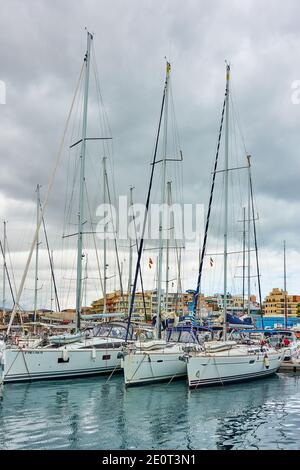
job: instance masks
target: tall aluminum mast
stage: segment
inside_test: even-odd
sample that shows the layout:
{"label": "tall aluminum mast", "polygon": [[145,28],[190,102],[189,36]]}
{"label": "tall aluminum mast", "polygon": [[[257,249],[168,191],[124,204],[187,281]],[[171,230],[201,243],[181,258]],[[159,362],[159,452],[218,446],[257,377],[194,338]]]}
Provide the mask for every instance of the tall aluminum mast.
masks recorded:
{"label": "tall aluminum mast", "polygon": [[6,304],[6,221],[4,221],[3,224],[3,289],[2,306],[3,324],[5,324]]}
{"label": "tall aluminum mast", "polygon": [[156,324],[157,336],[159,340],[161,337],[161,321],[162,299],[162,280],[163,258],[163,235],[164,213],[166,197],[166,175],[167,153],[167,140],[168,118],[168,101],[169,89],[170,65],[167,61],[166,68],[166,87],[164,117],[164,135],[163,146],[162,169],[161,196],[161,208],[159,216],[159,245],[158,268],[158,277],[157,300],[157,313]]}
{"label": "tall aluminum mast", "polygon": [[83,235],[84,213],[84,197],[85,175],[86,140],[87,122],[88,101],[89,81],[90,57],[91,41],[94,39],[91,33],[87,32],[87,49],[85,57],[85,78],[84,93],[83,112],[82,133],[82,137],[80,157],[80,169],[79,192],[79,201],[78,224],[77,254],[77,268],[76,291],[76,321],[77,331],[80,327],[82,281],[82,259]]}
{"label": "tall aluminum mast", "polygon": [[229,91],[230,71],[230,67],[227,63],[226,68],[226,98],[225,121],[225,173],[224,181],[225,185],[224,192],[224,284],[223,313],[224,317],[223,322],[223,339],[226,340],[227,334],[227,268],[228,246],[228,171],[229,149]]}
{"label": "tall aluminum mast", "polygon": [[38,273],[39,251],[39,237],[40,215],[40,185],[38,184],[36,189],[37,197],[36,221],[37,229],[36,247],[35,266],[35,277],[34,298],[34,310],[33,321],[35,322],[37,318],[37,313],[38,291]]}

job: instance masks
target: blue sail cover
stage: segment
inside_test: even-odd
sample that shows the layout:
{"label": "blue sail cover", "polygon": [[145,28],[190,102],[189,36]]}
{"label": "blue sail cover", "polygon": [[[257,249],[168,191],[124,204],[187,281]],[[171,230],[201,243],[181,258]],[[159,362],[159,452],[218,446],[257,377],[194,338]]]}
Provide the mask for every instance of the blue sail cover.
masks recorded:
{"label": "blue sail cover", "polygon": [[245,326],[245,325],[249,326],[253,325],[251,317],[247,317],[243,319],[240,318],[229,313],[227,313],[227,322],[232,325]]}

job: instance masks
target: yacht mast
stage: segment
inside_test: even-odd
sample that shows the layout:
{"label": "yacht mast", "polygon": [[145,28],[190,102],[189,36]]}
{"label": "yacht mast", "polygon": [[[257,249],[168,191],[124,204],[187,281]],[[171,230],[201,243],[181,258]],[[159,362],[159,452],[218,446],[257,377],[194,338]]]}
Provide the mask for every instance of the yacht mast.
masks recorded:
{"label": "yacht mast", "polygon": [[166,288],[165,305],[165,309],[166,315],[168,312],[168,305],[169,285],[169,255],[170,241],[169,234],[171,234],[173,229],[170,220],[170,215],[171,193],[171,181],[168,181],[167,184],[167,230],[166,251]]}
{"label": "yacht mast", "polygon": [[84,197],[85,175],[86,138],[87,124],[88,99],[89,83],[90,55],[91,42],[93,38],[91,33],[87,32],[87,49],[85,57],[85,75],[84,96],[83,111],[82,136],[80,158],[80,171],[79,202],[78,225],[77,254],[77,269],[76,292],[76,322],[77,330],[81,329],[80,328],[81,302],[82,280],[82,257],[83,235],[84,213],[84,206],[83,201]]}
{"label": "yacht mast", "polygon": [[286,275],[286,243],[284,239],[283,243],[284,255],[284,306],[285,324],[285,328],[287,328],[287,322],[288,324],[287,317],[287,294]]}
{"label": "yacht mast", "polygon": [[[103,248],[104,252],[103,257],[104,266],[103,293],[103,313],[106,313],[106,305],[107,283],[107,248],[106,237],[107,229],[107,225],[105,222],[104,227],[104,231]],[[103,157],[103,202],[105,208],[106,202],[106,157]]]}
{"label": "yacht mast", "polygon": [[[132,270],[133,250],[133,242],[131,239],[130,233],[129,236],[129,263],[128,282],[128,290],[127,288],[128,296],[128,315],[130,312],[131,295],[132,283]],[[131,185],[130,190],[130,211],[132,216],[134,216],[133,213],[133,198],[132,194],[134,189]]]}
{"label": "yacht mast", "polygon": [[3,224],[3,295],[2,310],[3,320],[3,324],[5,324],[6,304],[6,221],[4,221]]}
{"label": "yacht mast", "polygon": [[162,299],[162,279],[163,257],[163,225],[164,219],[163,215],[165,207],[166,195],[166,174],[167,152],[167,141],[168,119],[168,105],[169,85],[170,69],[170,65],[167,61],[166,68],[166,91],[165,98],[164,121],[164,131],[163,146],[162,169],[161,196],[161,209],[159,215],[159,246],[158,269],[158,282],[157,305],[157,313],[156,324],[157,336],[159,340],[161,337],[161,321]]}
{"label": "yacht mast", "polygon": [[[50,309],[52,313],[53,310],[53,299],[54,301],[53,296],[53,277],[51,272],[51,281],[50,288],[51,286],[50,293]],[[53,250],[51,250],[51,264],[53,268]]]}
{"label": "yacht mast", "polygon": [[182,316],[184,312],[183,305],[182,285],[181,278],[181,252],[182,248],[180,246],[179,249],[179,254],[177,254],[178,273],[177,286],[177,294],[176,311],[177,311],[178,304],[179,302],[181,306],[181,312]]}
{"label": "yacht mast", "polygon": [[37,311],[38,289],[38,272],[39,250],[39,240],[40,210],[40,186],[38,183],[37,185],[36,191],[37,195],[37,202],[36,217],[37,231],[36,246],[35,267],[35,277],[34,298],[34,311],[33,320],[35,323],[37,316]]}
{"label": "yacht mast", "polygon": [[[142,231],[138,248],[137,262],[133,282],[132,292],[130,306],[130,310],[128,318],[126,335],[125,340],[127,341],[131,322],[131,318],[133,310],[137,283],[138,276],[140,272],[140,268],[141,258],[143,250],[146,225],[147,221],[151,195],[153,183],[154,173],[154,168],[157,162],[157,154],[163,114],[166,94],[167,84],[167,77],[166,77],[160,111],[158,127],[156,135],[154,151],[153,155],[151,172],[146,201],[145,211],[143,223],[142,227]],[[170,66],[168,63],[168,69]]]}
{"label": "yacht mast", "polygon": [[[226,99],[227,93],[227,82],[226,84],[225,94],[222,108],[221,119],[219,129],[215,159],[212,179],[211,188],[208,206],[206,218],[204,234],[201,252],[199,252],[199,260],[200,258],[196,290],[194,294],[194,306],[193,304],[194,317],[196,316],[197,310],[199,293],[201,292],[202,273],[206,251],[208,232],[210,224],[210,220],[212,204],[213,200],[216,176],[218,166],[219,154],[220,147],[223,127],[224,117],[225,110],[227,101]],[[199,245],[201,241],[199,238]]]}
{"label": "yacht mast", "polygon": [[247,210],[248,212],[247,219],[248,217],[247,224],[247,230],[248,234],[247,241],[248,243],[247,252],[247,299],[248,297],[247,304],[247,312],[248,318],[250,315],[250,305],[251,287],[250,283],[251,273],[251,258],[250,258],[251,240],[250,228],[251,220],[251,191],[250,170],[250,156],[247,156],[248,160],[248,170],[249,174],[248,179],[248,206]]}
{"label": "yacht mast", "polygon": [[242,284],[242,297],[243,311],[243,315],[245,312],[245,258],[246,252],[245,254],[246,242],[246,209],[247,208],[243,207],[243,264],[242,269],[243,267]]}
{"label": "yacht mast", "polygon": [[88,272],[88,253],[85,253],[85,277],[84,294],[84,307],[88,306],[87,305],[87,294]]}
{"label": "yacht mast", "polygon": [[229,131],[229,92],[230,70],[230,66],[228,63],[226,66],[226,98],[225,121],[225,177],[224,186],[225,184],[224,193],[224,257],[224,290],[223,309],[224,307],[223,316],[224,314],[223,323],[223,338],[225,342],[227,335],[227,276],[228,236],[228,155],[229,141],[228,137]]}

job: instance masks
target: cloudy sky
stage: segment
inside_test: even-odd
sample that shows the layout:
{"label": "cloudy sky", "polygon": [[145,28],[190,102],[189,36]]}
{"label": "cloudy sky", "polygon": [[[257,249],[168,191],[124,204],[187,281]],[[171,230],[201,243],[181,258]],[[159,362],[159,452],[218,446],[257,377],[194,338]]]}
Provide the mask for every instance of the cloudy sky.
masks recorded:
{"label": "cloudy sky", "polygon": [[[6,85],[6,104],[0,104],[1,122],[0,219],[8,221],[8,241],[18,285],[32,238],[35,213],[35,187],[38,182],[46,189],[81,66],[86,44],[85,26],[94,33],[94,45],[101,83],[101,90],[113,138],[115,185],[118,194],[127,194],[130,184],[135,186],[135,199],[140,202],[144,201],[164,79],[165,55],[172,62],[172,85],[181,144],[184,153],[183,176],[185,202],[207,204],[212,166],[224,92],[225,59],[231,62],[233,88],[246,148],[252,156],[252,169],[256,203],[259,214],[258,226],[263,290],[264,295],[274,286],[282,287],[282,241],[287,241],[288,289],[291,293],[300,293],[299,272],[300,259],[299,246],[300,220],[298,210],[300,195],[299,187],[300,109],[293,87],[300,78],[300,35],[298,23],[300,8],[298,0],[275,1],[191,0],[79,0],[32,0],[1,2],[0,31],[1,70],[0,78]],[[62,234],[62,221],[57,209],[64,205],[67,164],[62,164],[58,171],[54,193],[50,197],[46,217],[52,245],[55,237]],[[194,287],[197,266],[195,253],[187,254],[185,287]],[[30,305],[32,284],[28,283],[23,302]],[[44,254],[42,265],[45,279],[49,275]],[[220,286],[212,286],[211,281],[205,285],[209,291],[219,290]],[[49,295],[44,291],[43,303],[49,303]],[[89,294],[89,301],[96,295],[94,291]],[[149,276],[148,288],[154,281]],[[73,303],[64,299],[65,305]]]}

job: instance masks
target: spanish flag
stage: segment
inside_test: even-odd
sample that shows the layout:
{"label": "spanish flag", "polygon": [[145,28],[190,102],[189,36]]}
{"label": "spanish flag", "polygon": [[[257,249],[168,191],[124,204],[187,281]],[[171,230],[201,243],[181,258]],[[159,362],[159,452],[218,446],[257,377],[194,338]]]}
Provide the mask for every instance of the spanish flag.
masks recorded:
{"label": "spanish flag", "polygon": [[167,60],[166,67],[166,73],[169,74],[171,69],[171,65]]}

